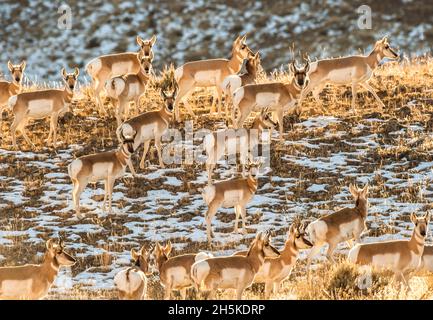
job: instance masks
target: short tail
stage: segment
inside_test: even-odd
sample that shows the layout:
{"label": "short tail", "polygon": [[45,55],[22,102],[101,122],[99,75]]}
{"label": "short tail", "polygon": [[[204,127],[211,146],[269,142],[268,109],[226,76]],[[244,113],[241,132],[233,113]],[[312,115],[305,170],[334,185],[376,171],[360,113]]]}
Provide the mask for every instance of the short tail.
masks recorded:
{"label": "short tail", "polygon": [[18,97],[17,95],[13,95],[15,96],[11,96],[8,100],[7,106],[3,107],[2,112],[5,109],[9,109],[11,110],[16,105]]}

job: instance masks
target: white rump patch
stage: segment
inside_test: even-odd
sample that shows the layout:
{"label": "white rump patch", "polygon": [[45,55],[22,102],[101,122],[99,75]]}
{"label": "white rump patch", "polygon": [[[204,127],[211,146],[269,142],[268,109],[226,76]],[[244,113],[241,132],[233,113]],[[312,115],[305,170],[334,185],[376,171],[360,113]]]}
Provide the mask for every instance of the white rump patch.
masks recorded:
{"label": "white rump patch", "polygon": [[231,75],[227,77],[226,77],[223,82],[221,86],[222,89],[225,94],[232,96],[235,90],[241,87],[242,83],[242,82],[241,78],[237,75]]}
{"label": "white rump patch", "polygon": [[213,258],[213,255],[210,253],[202,252],[200,252],[196,254],[195,258],[195,262],[201,261],[209,258]]}
{"label": "white rump patch", "polygon": [[202,193],[203,198],[207,205],[209,205],[212,200],[214,199],[216,190],[215,191],[215,186],[211,185],[207,185],[203,190],[203,195]]}
{"label": "white rump patch", "polygon": [[174,77],[177,83],[182,78],[183,74],[183,69],[184,67],[182,66],[178,68],[177,68],[174,73]]}
{"label": "white rump patch", "polygon": [[83,164],[81,160],[80,159],[76,159],[71,162],[71,163],[68,167],[68,173],[71,178],[76,178],[81,169]]}
{"label": "white rump patch", "polygon": [[127,279],[127,269],[121,271],[115,276],[114,281],[115,284],[117,288],[118,289],[125,292],[130,293],[131,293],[135,291],[139,288],[142,283],[146,281],[146,278],[143,272],[138,272],[132,269],[129,273],[129,282]]}
{"label": "white rump patch", "polygon": [[17,95],[13,95],[15,96],[11,96],[8,101],[8,104],[9,108],[13,108],[15,105],[17,101]]}
{"label": "white rump patch", "polygon": [[90,76],[95,76],[98,74],[102,67],[102,63],[100,59],[98,58],[91,60],[86,66],[85,68],[87,72]]}
{"label": "white rump patch", "polygon": [[105,88],[106,91],[108,96],[112,98],[117,98],[121,95],[125,88],[125,82],[122,78],[116,77],[115,77],[106,81]]}

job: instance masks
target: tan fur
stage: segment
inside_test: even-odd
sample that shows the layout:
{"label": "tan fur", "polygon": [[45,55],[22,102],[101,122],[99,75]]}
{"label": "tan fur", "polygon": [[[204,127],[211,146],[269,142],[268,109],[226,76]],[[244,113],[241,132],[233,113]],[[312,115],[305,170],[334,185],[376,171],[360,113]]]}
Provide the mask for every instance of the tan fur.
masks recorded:
{"label": "tan fur", "polygon": [[302,68],[296,67],[295,62],[290,64],[290,70],[293,76],[291,82],[287,83],[275,82],[277,83],[257,84],[253,84],[244,86],[236,90],[233,95],[233,106],[232,121],[236,129],[240,128],[251,112],[260,110],[264,108],[268,108],[272,110],[279,123],[279,127],[280,139],[283,140],[283,120],[284,112],[294,109],[296,103],[299,98],[304,87],[308,82],[309,62]]}
{"label": "tan fur", "polygon": [[195,263],[192,267],[191,276],[197,288],[204,287],[204,290],[211,290],[209,298],[214,299],[216,289],[235,289],[236,293],[237,299],[242,299],[243,291],[252,284],[255,276],[262,266],[266,257],[278,257],[280,252],[270,245],[269,238],[269,234],[264,235],[259,233],[252,243],[246,256],[238,256],[218,257],[206,259]]}
{"label": "tan fur", "polygon": [[346,241],[350,241],[354,238],[356,242],[359,242],[361,234],[366,228],[365,222],[367,217],[368,203],[367,195],[368,193],[368,184],[362,190],[353,185],[349,185],[349,189],[356,202],[356,206],[353,208],[346,208],[320,218],[309,224],[307,228],[307,232],[311,241],[314,245],[308,257],[308,267],[311,263],[311,260],[319,251],[324,244],[329,244],[327,255],[328,259],[333,260],[332,254],[339,243]]}
{"label": "tan fur", "polygon": [[0,80],[0,126],[2,119],[3,112],[8,106],[8,102],[9,98],[17,94],[21,91],[22,87],[22,82],[24,75],[24,71],[26,66],[26,62],[24,61],[17,65],[13,65],[9,60],[8,63],[8,69],[10,73],[12,80],[11,82],[4,80]]}
{"label": "tan fur", "polygon": [[352,85],[352,110],[355,111],[357,88],[361,86],[371,93],[382,108],[385,106],[374,90],[368,83],[381,60],[385,57],[392,59],[398,58],[398,54],[390,47],[386,37],[381,40],[377,41],[373,50],[370,54],[365,56],[360,55],[329,59],[320,60],[312,63],[310,75],[310,82],[303,92],[299,103],[299,107],[303,99],[309,92],[313,92],[313,96],[320,107],[321,105],[319,95],[327,83],[338,85]]}
{"label": "tan fur", "polygon": [[0,267],[0,299],[41,299],[45,297],[56,277],[61,266],[72,266],[75,262],[74,258],[64,251],[63,243],[55,244],[51,239],[46,242],[46,252],[42,264],[36,265],[29,264],[24,266]]}
{"label": "tan fur", "polygon": [[428,212],[423,218],[417,218],[415,214],[411,214],[411,220],[415,226],[410,240],[396,240],[371,243],[359,244],[350,250],[348,257],[350,262],[363,265],[369,265],[373,267],[391,269],[394,273],[397,279],[401,279],[407,284],[405,274],[416,269],[421,265],[424,249],[425,239],[428,232],[428,225],[430,221],[430,215]]}
{"label": "tan fur", "polygon": [[[180,120],[179,107],[180,101],[192,90],[198,87],[216,87],[219,107],[218,106],[219,114],[221,114],[221,107],[222,93],[221,84],[227,76],[238,73],[242,66],[243,60],[253,54],[245,42],[246,36],[242,37],[239,37],[234,41],[232,51],[232,56],[229,60],[225,59],[214,59],[189,62],[180,67],[175,70],[175,79],[179,87],[179,91],[175,105],[175,116],[176,120]],[[195,118],[195,115],[191,107],[188,103],[184,103],[189,113]],[[216,102],[215,98],[211,108],[211,112],[215,112]]]}
{"label": "tan fur", "polygon": [[131,52],[112,54],[100,56],[91,60],[86,66],[86,70],[91,78],[97,101],[97,104],[101,112],[103,112],[103,105],[100,96],[100,94],[107,80],[113,77],[132,73],[133,74],[137,74],[140,69],[140,55],[147,57],[152,61],[154,56],[152,48],[156,41],[156,36],[154,35],[150,40],[143,40],[141,37],[137,36],[136,40],[140,48],[138,52]]}
{"label": "tan fur", "polygon": [[9,100],[9,105],[14,115],[14,120],[11,126],[12,143],[14,148],[17,148],[16,139],[16,131],[19,130],[28,144],[34,146],[27,135],[25,127],[30,119],[40,119],[50,117],[50,129],[47,142],[52,141],[55,148],[57,141],[57,131],[58,119],[60,115],[68,111],[70,105],[73,97],[73,93],[78,77],[80,71],[76,67],[74,73],[67,74],[63,67],[61,74],[65,85],[64,89],[51,89],[20,93],[16,96],[12,96]]}

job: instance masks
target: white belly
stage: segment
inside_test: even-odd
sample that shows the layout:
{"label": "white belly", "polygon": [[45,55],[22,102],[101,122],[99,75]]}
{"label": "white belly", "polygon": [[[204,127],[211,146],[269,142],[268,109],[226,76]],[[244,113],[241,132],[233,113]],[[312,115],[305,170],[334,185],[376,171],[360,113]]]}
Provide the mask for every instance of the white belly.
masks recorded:
{"label": "white belly", "polygon": [[133,64],[133,62],[132,61],[129,61],[125,62],[117,62],[112,64],[111,72],[112,72],[111,76],[117,76],[126,74],[132,72]]}
{"label": "white belly", "polygon": [[221,75],[221,71],[219,70],[207,70],[205,71],[199,71],[195,73],[194,78],[194,79],[198,86],[205,86],[203,87],[210,86],[215,86],[219,84],[220,82]]}
{"label": "white belly", "polygon": [[265,107],[272,106],[278,104],[278,103],[280,99],[280,95],[281,94],[277,93],[266,92],[256,93],[256,103],[257,107],[263,108]]}
{"label": "white belly", "polygon": [[227,208],[229,207],[233,207],[238,204],[239,204],[241,199],[242,199],[243,193],[243,191],[241,190],[230,190],[224,192],[224,196],[223,207]]}
{"label": "white belly", "polygon": [[129,85],[129,89],[128,98],[134,98],[140,94],[140,87],[138,83],[133,83]]}
{"label": "white belly", "polygon": [[389,268],[393,269],[397,267],[398,262],[400,259],[400,254],[398,253],[388,253],[386,254],[382,254],[374,255],[372,259],[372,265],[379,268]]}
{"label": "white belly", "polygon": [[142,126],[140,132],[140,143],[145,141],[154,139],[155,137],[156,124],[149,124],[148,125]]}
{"label": "white belly", "polygon": [[356,68],[354,67],[349,67],[351,68],[336,69],[329,72],[328,76],[329,82],[336,84],[344,84],[351,83],[353,78],[355,74]]}
{"label": "white belly", "polygon": [[109,162],[105,163],[95,163],[92,168],[92,175],[90,179],[92,181],[96,181],[100,180],[108,178],[107,177],[109,172],[111,172],[113,167],[113,163]]}
{"label": "white belly", "polygon": [[50,115],[53,110],[54,104],[53,100],[45,99],[41,99],[37,100],[33,100],[28,102],[28,115],[33,118],[43,118],[49,115]]}
{"label": "white belly", "polygon": [[30,279],[26,280],[5,280],[1,282],[0,293],[0,298],[7,298],[24,299],[29,298],[31,294],[31,290],[33,281]]}

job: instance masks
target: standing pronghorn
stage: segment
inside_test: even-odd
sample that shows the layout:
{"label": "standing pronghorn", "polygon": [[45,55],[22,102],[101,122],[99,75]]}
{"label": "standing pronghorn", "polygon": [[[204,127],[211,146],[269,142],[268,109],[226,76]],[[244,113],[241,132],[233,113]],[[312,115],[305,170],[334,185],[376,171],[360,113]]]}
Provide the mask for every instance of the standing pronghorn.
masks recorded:
{"label": "standing pronghorn", "polygon": [[[227,76],[238,73],[241,69],[244,59],[253,54],[246,44],[246,35],[242,37],[239,37],[234,41],[232,49],[232,55],[230,59],[215,59],[203,60],[185,63],[185,64],[175,70],[175,79],[179,87],[179,91],[175,105],[175,116],[176,120],[179,120],[179,103],[190,91],[197,87],[216,87],[219,107],[218,108],[220,114],[221,110],[222,91],[221,84]],[[189,113],[195,118],[195,115],[190,105],[185,101],[185,105]],[[211,110],[211,112],[215,112],[216,100],[214,99]]]}
{"label": "standing pronghorn", "polygon": [[21,89],[22,80],[24,76],[24,71],[26,66],[26,62],[24,61],[17,65],[13,65],[9,60],[7,65],[10,72],[12,78],[11,82],[4,80],[0,80],[0,125],[1,123],[4,109],[6,109],[8,105],[8,101],[10,97],[15,95],[19,93]]}
{"label": "standing pronghorn", "polygon": [[225,155],[231,154],[234,151],[240,154],[240,159],[244,173],[247,162],[250,158],[251,153],[255,147],[259,144],[259,136],[264,130],[275,128],[277,124],[273,122],[268,112],[268,109],[263,109],[255,119],[250,129],[241,129],[235,130],[231,129],[227,129],[214,132],[205,136],[204,141],[204,148],[207,154],[206,165],[208,176],[208,183],[212,183],[212,174],[217,162]]}
{"label": "standing pronghorn", "polygon": [[107,96],[113,99],[115,103],[117,126],[120,125],[124,117],[128,118],[129,114],[129,103],[134,100],[136,109],[139,110],[139,102],[141,97],[144,93],[147,84],[149,80],[152,67],[150,58],[139,54],[140,66],[138,73],[132,73],[114,77],[108,80],[105,85],[105,89],[107,93]]}
{"label": "standing pronghorn", "polygon": [[202,195],[205,202],[208,206],[208,209],[205,215],[207,239],[210,244],[212,240],[213,234],[211,225],[213,217],[214,217],[220,207],[229,208],[234,206],[235,212],[235,223],[234,232],[238,232],[238,224],[239,216],[242,216],[242,233],[246,234],[246,206],[251,200],[257,191],[258,185],[258,176],[261,163],[257,162],[258,163],[248,163],[249,169],[248,167],[249,174],[247,178],[234,178],[212,184],[208,184],[202,191]]}
{"label": "standing pronghorn", "polygon": [[68,172],[73,184],[73,189],[72,194],[74,206],[78,217],[80,217],[80,196],[83,191],[89,182],[105,181],[105,192],[103,206],[105,212],[107,197],[109,202],[109,212],[111,215],[112,209],[112,196],[115,180],[124,175],[127,165],[134,150],[133,146],[136,133],[133,129],[125,130],[121,133],[121,147],[116,151],[109,151],[80,157],[72,161],[68,167]]}
{"label": "standing pronghorn", "polygon": [[41,299],[45,297],[56,277],[61,266],[71,266],[75,264],[75,259],[64,250],[64,245],[62,240],[57,244],[53,243],[52,238],[46,242],[46,250],[42,264],[36,265],[30,264],[22,266],[0,267],[0,300],[5,299],[11,299],[15,300],[22,299]]}
{"label": "standing pronghorn", "polygon": [[114,282],[118,291],[119,299],[124,300],[144,300],[146,296],[147,290],[147,280],[146,276],[150,275],[149,268],[149,254],[143,246],[138,253],[135,249],[131,249],[131,256],[134,261],[134,266],[130,267],[119,272],[114,278]]}
{"label": "standing pronghorn", "polygon": [[[283,83],[279,82],[262,84],[253,84],[244,86],[236,90],[233,95],[233,105],[232,120],[235,127],[239,129],[252,111],[258,111],[264,108],[270,108],[277,117],[279,124],[280,139],[283,139],[283,120],[284,112],[289,110],[295,106],[304,88],[308,83],[308,74],[310,67],[308,60],[303,68],[298,68],[294,61],[288,66],[292,75],[292,80],[288,83]],[[238,117],[235,116],[238,110]]]}
{"label": "standing pronghorn", "polygon": [[245,64],[246,72],[240,75],[231,75],[225,78],[222,83],[221,88],[225,97],[225,114],[228,119],[228,102],[232,100],[233,93],[239,88],[248,84],[255,84],[259,66],[260,66],[260,56],[258,51],[254,56],[248,57]]}
{"label": "standing pronghorn", "polygon": [[73,97],[75,87],[79,74],[79,69],[76,67],[73,73],[67,73],[63,67],[61,73],[64,83],[64,89],[51,89],[20,93],[10,98],[8,104],[14,115],[14,120],[11,126],[12,143],[13,147],[17,147],[16,142],[16,131],[19,130],[28,144],[34,146],[27,135],[25,127],[30,119],[42,119],[50,116],[50,129],[47,141],[48,143],[52,137],[52,142],[55,148],[57,141],[57,128],[59,116],[68,111]]}
{"label": "standing pronghorn", "polygon": [[[177,88],[176,86],[171,94],[167,94],[163,88],[161,91],[161,95],[164,101],[164,106],[159,109],[159,110],[147,112],[125,121],[122,125],[118,127],[117,132],[118,136],[125,130],[133,130],[137,133],[134,140],[134,151],[143,143],[144,143],[143,155],[140,164],[140,169],[144,168],[146,154],[147,154],[151,140],[155,139],[155,144],[158,155],[160,167],[165,168],[164,164],[162,160],[161,143],[161,138],[167,131],[172,117],[175,100],[176,98]],[[128,163],[131,173],[135,175],[135,171],[131,162]]]}
{"label": "standing pronghorn", "polygon": [[327,84],[342,85],[351,85],[352,89],[352,110],[355,111],[355,104],[358,86],[362,86],[373,95],[382,108],[385,106],[374,90],[368,83],[372,76],[375,69],[384,58],[396,59],[400,56],[390,46],[386,37],[381,40],[377,41],[371,53],[366,56],[358,55],[339,58],[327,59],[312,62],[309,75],[310,81],[302,94],[298,105],[299,107],[303,99],[309,92],[313,91],[313,96],[319,106],[321,105],[319,94]]}
{"label": "standing pronghorn", "polygon": [[107,80],[115,76],[123,75],[131,73],[139,73],[140,67],[139,54],[149,58],[150,62],[152,62],[154,55],[152,49],[156,41],[156,37],[154,34],[150,40],[144,40],[139,36],[137,36],[136,41],[140,48],[138,52],[130,52],[114,54],[104,55],[93,59],[87,64],[85,68],[92,80],[97,102],[100,112],[103,112],[103,105],[100,96],[100,94]]}
{"label": "standing pronghorn", "polygon": [[332,254],[339,243],[346,241],[350,243],[354,238],[356,242],[359,242],[361,234],[366,228],[366,221],[368,210],[368,199],[367,197],[369,186],[365,185],[363,189],[359,189],[355,186],[351,184],[349,190],[355,200],[356,204],[355,208],[345,208],[333,213],[320,218],[309,224],[306,229],[306,233],[308,234],[313,246],[308,257],[308,266],[310,266],[312,258],[316,255],[324,244],[328,244],[327,258],[333,261]]}
{"label": "standing pronghorn", "polygon": [[369,265],[373,267],[391,269],[394,273],[396,280],[403,280],[407,286],[407,281],[404,274],[418,268],[421,264],[424,249],[425,239],[428,232],[428,227],[430,220],[430,212],[421,218],[412,213],[411,220],[415,227],[410,240],[396,240],[370,243],[358,244],[350,250],[348,257],[350,262],[363,265]]}
{"label": "standing pronghorn", "polygon": [[191,278],[191,268],[194,263],[205,259],[213,257],[211,254],[200,252],[196,254],[184,254],[168,258],[172,248],[170,240],[163,248],[159,243],[157,243],[152,253],[153,264],[158,268],[161,284],[165,287],[164,295],[164,299],[170,299],[173,290],[180,290],[182,299],[185,300],[186,296],[186,290],[194,285]]}
{"label": "standing pronghorn", "polygon": [[[254,278],[254,283],[265,283],[265,299],[269,299],[272,293],[277,293],[280,289],[282,281],[283,281],[289,277],[298,259],[299,251],[301,249],[308,249],[312,247],[312,244],[305,238],[305,234],[302,228],[291,225],[284,248],[280,252],[280,256],[276,258],[266,258],[264,263]],[[248,251],[242,251],[240,252],[236,252],[235,255],[245,256]]]}
{"label": "standing pronghorn", "polygon": [[233,256],[209,258],[195,263],[192,267],[191,276],[197,288],[200,290],[203,284],[205,290],[211,290],[209,298],[214,299],[216,289],[235,289],[237,299],[242,299],[243,291],[252,284],[255,276],[262,266],[267,257],[272,258],[277,257],[281,254],[271,245],[269,240],[270,236],[269,232],[264,234],[258,233],[252,243],[246,256]]}

